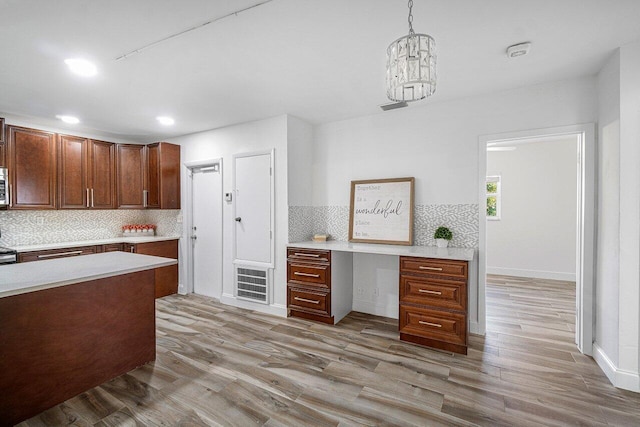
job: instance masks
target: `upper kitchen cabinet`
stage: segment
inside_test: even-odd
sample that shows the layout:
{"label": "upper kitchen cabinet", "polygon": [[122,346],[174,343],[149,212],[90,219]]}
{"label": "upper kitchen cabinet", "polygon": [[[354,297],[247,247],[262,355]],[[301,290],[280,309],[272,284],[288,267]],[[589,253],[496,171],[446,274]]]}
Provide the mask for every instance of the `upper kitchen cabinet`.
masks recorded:
{"label": "upper kitchen cabinet", "polygon": [[8,136],[7,162],[9,170],[10,209],[56,209],[56,183],[57,179],[56,156],[56,137],[55,133],[13,126],[7,126]]}
{"label": "upper kitchen cabinet", "polygon": [[160,209],[180,209],[180,146],[164,142],[161,142],[147,145],[146,163],[147,165],[146,207]]}
{"label": "upper kitchen cabinet", "polygon": [[4,118],[0,118],[0,167],[6,167],[6,150],[5,129],[5,122]]}
{"label": "upper kitchen cabinet", "polygon": [[118,144],[117,153],[117,204],[119,208],[128,208],[141,209],[146,207],[145,178],[145,152],[146,148],[144,145],[124,144]]}
{"label": "upper kitchen cabinet", "polygon": [[66,135],[59,135],[58,182],[59,208],[64,209],[110,209],[115,208],[115,144]]}

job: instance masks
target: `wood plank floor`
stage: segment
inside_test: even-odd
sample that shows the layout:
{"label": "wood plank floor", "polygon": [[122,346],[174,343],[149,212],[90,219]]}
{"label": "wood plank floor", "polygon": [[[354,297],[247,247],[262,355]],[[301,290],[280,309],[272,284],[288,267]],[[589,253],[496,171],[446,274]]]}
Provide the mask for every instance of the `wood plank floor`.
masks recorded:
{"label": "wood plank floor", "polygon": [[398,342],[397,320],[351,312],[339,325],[329,326],[299,319],[283,319],[220,304],[212,299],[192,295],[167,297],[157,301],[157,360],[78,396],[21,424],[25,426],[73,425],[78,426],[199,426],[204,425],[255,426],[472,426],[537,426],[541,425],[640,426],[640,395],[614,388],[591,358],[581,355],[573,344],[575,292],[573,283],[491,275],[487,288],[488,333],[485,338],[472,336],[468,356],[455,355]]}

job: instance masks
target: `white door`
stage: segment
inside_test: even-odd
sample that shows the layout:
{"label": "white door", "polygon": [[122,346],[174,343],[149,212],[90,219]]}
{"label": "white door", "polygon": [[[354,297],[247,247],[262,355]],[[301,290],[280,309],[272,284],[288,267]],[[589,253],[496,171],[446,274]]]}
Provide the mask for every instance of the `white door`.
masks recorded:
{"label": "white door", "polygon": [[221,297],[222,289],[222,205],[223,201],[222,188],[222,176],[219,164],[205,166],[191,169],[192,175],[192,224],[191,236],[193,260],[193,293],[219,298]]}
{"label": "white door", "polygon": [[259,154],[241,155],[235,156],[234,174],[235,190],[235,262],[265,264],[272,264],[272,223],[273,219],[272,180],[272,153],[261,153]]}

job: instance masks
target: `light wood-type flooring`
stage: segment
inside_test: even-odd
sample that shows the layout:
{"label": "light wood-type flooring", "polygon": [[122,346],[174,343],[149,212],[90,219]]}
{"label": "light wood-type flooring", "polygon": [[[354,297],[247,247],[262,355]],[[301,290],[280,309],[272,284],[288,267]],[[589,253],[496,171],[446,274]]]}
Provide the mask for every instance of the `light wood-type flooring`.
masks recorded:
{"label": "light wood-type flooring", "polygon": [[398,342],[397,321],[353,312],[335,327],[294,318],[284,319],[226,306],[208,298],[191,295],[167,297],[157,301],[157,360],[76,397],[33,418],[21,425],[129,426],[142,425],[189,426],[212,425],[256,426],[354,426],[358,425],[415,426],[497,426],[640,425],[640,395],[614,388],[591,358],[581,355],[573,344],[575,292],[574,283],[492,276],[487,287],[488,335],[484,338],[473,336],[468,356],[455,355]]}

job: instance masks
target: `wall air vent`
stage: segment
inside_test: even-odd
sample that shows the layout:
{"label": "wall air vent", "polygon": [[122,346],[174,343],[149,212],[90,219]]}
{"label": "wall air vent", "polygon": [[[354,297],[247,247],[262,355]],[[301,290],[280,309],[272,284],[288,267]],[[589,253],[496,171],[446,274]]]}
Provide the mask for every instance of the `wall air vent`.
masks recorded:
{"label": "wall air vent", "polygon": [[236,294],[237,298],[254,302],[268,303],[269,299],[269,281],[267,271],[268,270],[254,267],[244,267],[236,266]]}

